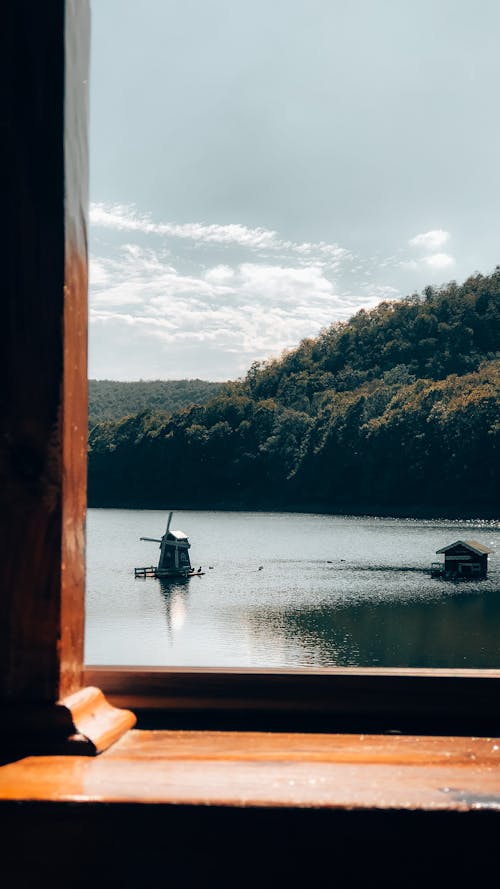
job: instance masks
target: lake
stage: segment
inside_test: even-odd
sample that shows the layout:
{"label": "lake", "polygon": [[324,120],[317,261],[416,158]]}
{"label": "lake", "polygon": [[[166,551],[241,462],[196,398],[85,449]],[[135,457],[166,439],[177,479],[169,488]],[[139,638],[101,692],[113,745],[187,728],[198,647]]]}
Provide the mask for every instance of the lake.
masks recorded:
{"label": "lake", "polygon": [[[150,510],[89,509],[87,517],[87,580],[85,661],[90,664],[247,667],[401,666],[442,667],[500,667],[500,525],[489,521],[418,520],[291,513],[204,511],[175,511],[171,528],[182,529],[190,539],[192,567],[202,566],[206,575],[175,582],[134,578],[134,567],[157,564],[159,544],[138,540],[142,536],[161,537],[166,527],[167,512]],[[490,547],[488,580],[452,582],[431,578],[428,570],[437,550],[459,539],[474,539]]]}

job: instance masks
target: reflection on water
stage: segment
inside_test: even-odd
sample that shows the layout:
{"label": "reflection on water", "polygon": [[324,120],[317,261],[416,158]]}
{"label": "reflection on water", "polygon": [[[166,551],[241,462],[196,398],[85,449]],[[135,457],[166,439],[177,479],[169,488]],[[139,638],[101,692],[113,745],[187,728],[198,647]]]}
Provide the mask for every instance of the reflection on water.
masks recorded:
{"label": "reflection on water", "polygon": [[159,579],[159,585],[165,601],[165,610],[168,635],[171,640],[184,626],[186,619],[188,603],[188,592],[187,588],[188,580],[184,579],[174,580]]}
{"label": "reflection on water", "polygon": [[[190,582],[196,575],[192,577],[181,577],[173,579],[162,578],[156,579],[164,599],[166,619],[168,633],[171,640],[183,627],[186,621],[189,596],[189,586]],[[202,579],[198,576],[198,580]]]}
{"label": "reflection on water", "polygon": [[[207,512],[188,511],[175,516],[189,534],[195,562],[204,566],[204,577],[134,580],[133,567],[144,562],[144,549],[138,538],[159,525],[165,516],[155,511],[89,510],[86,660],[90,663],[268,667],[353,665],[455,667],[500,667],[500,528],[494,524],[342,517],[317,515]],[[488,580],[452,582],[431,578],[429,569],[437,548],[464,537],[475,538],[492,548]]]}
{"label": "reflection on water", "polygon": [[256,634],[268,634],[272,638],[277,634],[282,634],[290,640],[300,639],[309,664],[349,666],[363,665],[368,666],[449,667],[457,668],[466,666],[497,667],[500,662],[500,605],[498,592],[475,595],[457,593],[449,598],[426,602],[384,603],[339,607],[332,610],[290,610],[279,614],[267,612],[254,616]]}

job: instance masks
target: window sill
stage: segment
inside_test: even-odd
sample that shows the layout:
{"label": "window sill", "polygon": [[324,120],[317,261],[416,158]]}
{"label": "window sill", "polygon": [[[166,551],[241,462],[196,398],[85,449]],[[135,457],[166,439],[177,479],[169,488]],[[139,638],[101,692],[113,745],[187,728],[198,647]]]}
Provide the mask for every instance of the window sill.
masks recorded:
{"label": "window sill", "polygon": [[99,757],[57,756],[29,757],[0,766],[0,810],[10,803],[66,803],[82,805],[88,803],[269,808],[390,811],[461,812],[500,810],[500,740],[474,737],[465,738],[401,736],[296,734],[243,732],[131,731]]}

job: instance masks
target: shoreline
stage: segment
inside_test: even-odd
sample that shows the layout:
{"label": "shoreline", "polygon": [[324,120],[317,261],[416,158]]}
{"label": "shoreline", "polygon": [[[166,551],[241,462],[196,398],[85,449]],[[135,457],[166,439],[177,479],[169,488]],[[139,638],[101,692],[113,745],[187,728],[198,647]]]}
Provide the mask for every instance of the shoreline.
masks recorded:
{"label": "shoreline", "polygon": [[456,506],[441,506],[421,504],[413,504],[406,506],[397,505],[337,503],[327,506],[323,503],[291,504],[251,504],[231,503],[226,500],[209,504],[203,503],[184,502],[145,504],[140,504],[123,501],[119,503],[87,503],[87,509],[107,509],[199,511],[289,513],[297,513],[360,518],[364,517],[424,520],[444,520],[478,522],[484,522],[495,525],[500,524],[500,513],[490,508],[468,506],[462,509]]}

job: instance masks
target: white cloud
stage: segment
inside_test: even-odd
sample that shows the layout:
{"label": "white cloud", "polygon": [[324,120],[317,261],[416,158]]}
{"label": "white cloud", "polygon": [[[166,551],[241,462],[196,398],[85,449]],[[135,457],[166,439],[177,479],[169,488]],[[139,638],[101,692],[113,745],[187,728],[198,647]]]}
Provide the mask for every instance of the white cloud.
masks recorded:
{"label": "white cloud", "polygon": [[153,351],[163,345],[178,354],[180,350],[197,346],[217,350],[220,354],[233,355],[232,365],[248,367],[252,360],[278,354],[284,349],[294,347],[303,337],[313,335],[337,318],[346,318],[358,308],[361,299],[365,305],[376,302],[375,297],[339,294],[322,265],[293,265],[247,262],[232,266],[219,264],[195,273],[182,273],[171,265],[170,256],[135,245],[123,245],[117,256],[99,259],[100,270],[91,288],[91,326],[96,331],[101,330],[97,342],[102,343],[105,330],[110,343],[129,335],[131,350]]}
{"label": "white cloud", "polygon": [[147,234],[155,234],[202,242],[235,245],[257,249],[264,247],[274,248],[281,243],[276,232],[263,228],[252,228],[239,224],[214,224],[192,223],[155,223],[148,214],[139,214],[132,206],[112,204],[93,203],[90,208],[90,223],[97,227],[109,228],[121,231],[135,231]]}
{"label": "white cloud", "polygon": [[193,300],[201,298],[215,300],[222,294],[232,293],[232,288],[224,285],[224,277],[216,272],[213,277],[179,273],[171,264],[168,257],[149,249],[127,244],[122,246],[117,258],[100,258],[99,263],[100,273],[97,279],[91,281],[90,294],[90,306],[105,309],[113,307],[149,306],[154,300],[162,300],[165,309],[168,304],[186,294]]}
{"label": "white cloud", "polygon": [[104,263],[95,258],[90,258],[89,263],[89,285],[102,286],[108,282],[108,274]]}
{"label": "white cloud", "polygon": [[327,260],[332,260],[335,264],[341,260],[346,260],[351,258],[351,254],[345,249],[336,244],[330,244],[322,241],[320,242],[305,242],[301,243],[283,242],[283,246],[288,246],[295,254],[309,258],[315,256],[321,257]]}
{"label": "white cloud", "polygon": [[396,288],[389,285],[374,285],[370,283],[367,286],[370,294],[373,299],[378,302],[380,300],[393,300],[399,298],[401,295],[400,291]]}
{"label": "white cloud", "polygon": [[403,260],[398,263],[399,268],[409,271],[415,271],[422,270],[422,268],[439,269],[449,268],[455,264],[455,258],[449,254],[441,253],[432,253],[417,260],[413,259],[407,260]]}
{"label": "white cloud", "polygon": [[443,253],[436,253],[428,256],[424,257],[422,261],[428,266],[434,269],[444,269],[454,265],[455,261],[454,257],[450,255]]}
{"label": "white cloud", "polygon": [[229,281],[234,277],[234,273],[233,269],[226,265],[222,265],[222,264],[207,270],[204,275],[206,280],[217,284]]}
{"label": "white cloud", "polygon": [[427,282],[429,271],[444,269],[454,264],[453,256],[437,251],[437,245],[450,236],[442,231],[427,232],[412,239],[412,245],[424,249],[415,258],[406,255],[408,247],[384,258],[378,254],[368,257],[355,256],[340,246],[323,241],[293,242],[282,239],[276,231],[239,225],[157,223],[128,206],[93,204],[91,211],[92,225],[113,231],[113,238],[95,237],[91,263],[90,314],[92,334],[90,340],[91,374],[114,378],[180,375],[231,378],[244,372],[253,360],[277,355],[337,320],[346,320],[361,308],[369,309],[384,299],[396,299],[401,293],[401,276],[410,269]]}
{"label": "white cloud", "polygon": [[310,242],[298,243],[280,238],[277,232],[263,227],[251,228],[239,223],[219,224],[192,223],[154,222],[149,214],[140,214],[133,206],[98,202],[90,205],[90,221],[93,226],[123,232],[135,232],[188,240],[200,244],[238,247],[255,251],[273,252],[280,251],[305,257],[308,261],[316,255],[326,261],[329,266],[337,267],[341,261],[351,259],[351,254],[347,250],[334,243],[321,242],[315,243]]}
{"label": "white cloud", "polygon": [[409,240],[408,242],[410,246],[420,248],[427,250],[436,250],[443,246],[450,238],[450,233],[442,229],[435,230],[431,230],[427,232],[418,234]]}
{"label": "white cloud", "polygon": [[332,282],[324,276],[322,269],[316,266],[312,266],[296,268],[249,263],[244,263],[239,268],[239,275],[242,293],[250,293],[260,300],[265,300],[267,304],[274,302],[294,302],[299,298],[307,297],[309,301],[327,296],[331,297],[334,292]]}
{"label": "white cloud", "polygon": [[436,229],[421,233],[410,239],[408,243],[411,247],[418,248],[428,255],[422,255],[418,258],[401,259],[397,262],[397,266],[403,270],[412,271],[416,271],[426,269],[433,269],[435,270],[448,268],[454,265],[455,261],[454,257],[447,253],[442,252],[438,252],[441,247],[450,240],[450,233],[442,229]]}

